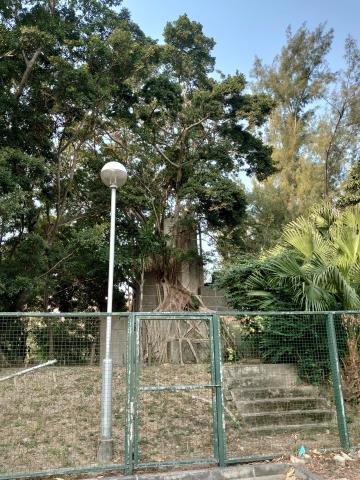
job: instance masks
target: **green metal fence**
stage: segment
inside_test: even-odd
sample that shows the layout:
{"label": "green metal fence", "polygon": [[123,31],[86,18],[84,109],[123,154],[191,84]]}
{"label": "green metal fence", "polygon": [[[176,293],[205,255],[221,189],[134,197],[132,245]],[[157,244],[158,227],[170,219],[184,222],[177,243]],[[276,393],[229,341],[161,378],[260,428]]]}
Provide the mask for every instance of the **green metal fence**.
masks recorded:
{"label": "green metal fence", "polygon": [[[57,313],[53,314],[35,313],[1,313],[0,321],[0,478],[36,476],[47,474],[62,474],[68,472],[75,472],[103,470],[97,463],[97,452],[99,441],[101,385],[101,361],[103,354],[106,314],[90,313]],[[114,427],[114,465],[109,465],[104,468],[124,469],[125,392],[126,374],[124,367],[119,362],[114,366],[113,385],[113,407],[112,418]],[[127,315],[113,317],[114,325],[120,321],[127,322]],[[23,372],[35,366],[41,366],[36,371]],[[55,364],[44,366],[50,360],[56,360]]]}
{"label": "green metal fence", "polygon": [[[256,455],[279,455],[283,452],[296,453],[302,445],[307,450],[327,448],[340,448],[347,449],[352,445],[356,445],[359,428],[359,409],[348,400],[346,413],[341,378],[344,370],[343,361],[346,355],[346,335],[343,328],[342,316],[326,312],[315,314],[300,312],[245,312],[232,317],[222,317],[223,337],[223,347],[226,361],[223,369],[225,398],[225,406],[232,410],[240,425],[229,419],[226,426],[228,456],[233,460]],[[354,422],[349,425],[350,416],[351,409]],[[349,431],[352,427],[354,435],[349,437]]]}
{"label": "green metal fence", "polygon": [[[173,313],[173,314],[136,313],[129,316],[128,370],[127,383],[127,438],[125,463],[127,467],[127,473],[131,473],[135,468],[147,468],[155,466],[186,464],[214,464],[225,465],[224,421],[221,372],[220,337],[220,324],[218,315]],[[169,349],[167,363],[172,360],[172,368],[168,369],[167,376],[163,364],[151,365],[149,358],[142,355],[141,341],[144,337],[144,322],[150,323],[157,322],[161,325],[157,330],[167,332]],[[187,335],[195,330],[201,337],[201,347],[192,345],[193,360],[201,356],[202,376],[206,378],[201,382],[194,383],[194,378],[182,366],[185,359],[180,342],[189,344],[195,340]],[[157,452],[156,447],[157,437],[164,438],[166,435],[166,447]],[[156,430],[150,441],[150,448],[145,436],[149,436],[149,423],[155,423]],[[176,423],[173,418],[180,419],[176,429],[168,431],[166,423]],[[194,420],[203,419],[197,422],[197,429],[192,433],[189,424]],[[178,341],[178,347],[175,352],[172,343]],[[197,407],[199,401],[201,405],[201,415]],[[158,461],[154,461],[152,454],[159,457]],[[180,397],[184,401],[175,403]],[[190,377],[190,383],[186,381],[186,377]],[[176,367],[179,361],[180,369]],[[159,410],[154,412],[154,406]]]}
{"label": "green metal fence", "polygon": [[232,312],[132,313],[113,314],[112,353],[114,367],[112,400],[114,453],[113,463],[106,465],[97,464],[97,450],[99,439],[101,374],[106,314],[80,313],[62,314],[2,313],[0,319],[0,479],[109,470],[131,472],[145,468],[191,464],[224,465],[272,458],[294,452],[303,445],[308,450],[357,448],[360,443],[360,355],[360,312]]}

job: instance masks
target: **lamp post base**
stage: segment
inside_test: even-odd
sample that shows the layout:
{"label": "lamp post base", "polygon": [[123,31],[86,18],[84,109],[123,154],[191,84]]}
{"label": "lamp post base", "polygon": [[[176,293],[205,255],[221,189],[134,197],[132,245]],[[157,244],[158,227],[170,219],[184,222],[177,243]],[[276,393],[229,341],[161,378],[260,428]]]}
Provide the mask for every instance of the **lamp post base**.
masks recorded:
{"label": "lamp post base", "polygon": [[99,443],[98,452],[97,458],[98,462],[102,464],[111,462],[113,457],[113,439],[101,439]]}

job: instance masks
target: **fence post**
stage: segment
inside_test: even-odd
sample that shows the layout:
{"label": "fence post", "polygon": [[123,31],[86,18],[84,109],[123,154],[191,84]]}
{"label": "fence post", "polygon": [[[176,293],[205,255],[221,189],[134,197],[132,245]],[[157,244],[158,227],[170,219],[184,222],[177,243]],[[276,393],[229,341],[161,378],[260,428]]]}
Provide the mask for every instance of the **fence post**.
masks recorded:
{"label": "fence post", "polygon": [[133,472],[134,440],[134,403],[133,399],[134,395],[133,388],[134,384],[133,380],[134,370],[133,372],[134,354],[134,333],[135,317],[134,313],[129,313],[128,320],[127,346],[126,367],[126,407],[125,441],[125,474],[130,476]]}
{"label": "fence post", "polygon": [[140,398],[140,356],[140,324],[141,320],[135,313],[135,322],[134,327],[135,331],[135,335],[134,342],[135,340],[134,359],[134,380],[135,382],[133,390],[134,412],[134,436],[133,440],[134,446],[134,450],[133,459],[134,467],[136,467],[139,462],[139,426],[140,418],[139,420],[140,410],[139,406]]}
{"label": "fence post", "polygon": [[221,329],[219,316],[215,314],[213,317],[213,331],[214,353],[214,361],[215,379],[217,387],[215,387],[216,391],[216,405],[217,427],[217,438],[219,458],[219,466],[223,468],[226,464],[226,436],[225,431],[224,406],[224,402],[222,380],[222,372],[221,365],[222,361],[221,356]]}
{"label": "fence post", "polygon": [[327,334],[328,346],[330,358],[331,372],[334,394],[336,407],[338,428],[340,439],[341,448],[348,450],[350,449],[350,444],[347,426],[344,401],[341,383],[341,377],[339,359],[337,346],[336,333],[334,323],[334,318],[333,313],[329,312],[327,316]]}

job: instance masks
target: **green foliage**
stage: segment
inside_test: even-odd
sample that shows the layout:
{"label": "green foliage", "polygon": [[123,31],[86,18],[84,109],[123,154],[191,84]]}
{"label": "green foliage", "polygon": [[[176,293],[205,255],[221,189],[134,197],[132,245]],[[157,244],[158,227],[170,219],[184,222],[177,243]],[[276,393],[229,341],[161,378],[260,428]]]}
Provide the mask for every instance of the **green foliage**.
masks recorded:
{"label": "green foliage", "polygon": [[276,56],[271,66],[263,66],[260,60],[256,59],[254,72],[266,90],[273,92],[281,106],[285,109],[292,112],[295,116],[301,116],[304,108],[312,101],[321,97],[328,81],[333,77],[324,66],[324,57],[330,49],[333,37],[333,30],[325,31],[325,24],[321,24],[313,31],[309,31],[304,23],[294,34],[289,26],[287,30],[287,44],[282,50],[280,55]]}
{"label": "green foliage", "polygon": [[[135,96],[133,88],[151,67],[155,53],[155,42],[147,39],[138,27],[132,23],[126,10],[114,11],[119,1],[88,0],[60,1],[54,2],[1,2],[0,7],[0,84],[0,309],[7,310],[51,309],[55,308],[70,309],[104,308],[107,272],[107,232],[108,193],[99,180],[99,172],[104,162],[100,154],[103,141],[102,126],[103,119],[113,115],[128,117]],[[115,281],[119,282],[125,277],[120,264],[115,271]],[[85,241],[86,234],[95,233],[91,241]],[[123,305],[123,299],[118,299],[118,306]]]}
{"label": "green foliage", "polygon": [[287,196],[283,191],[279,189],[279,186],[270,181],[263,183],[253,182],[252,191],[248,194],[247,199],[249,205],[248,210],[248,217],[246,222],[247,230],[247,240],[246,245],[248,253],[258,254],[262,249],[266,250],[275,245],[280,238],[283,225],[289,222],[292,218],[293,212],[290,212],[287,201]]}
{"label": "green foliage", "polygon": [[7,367],[17,365],[22,365],[27,353],[27,341],[28,333],[26,327],[21,318],[3,317],[0,320],[0,367]]}
{"label": "green foliage", "polygon": [[36,352],[32,352],[39,358],[46,360],[53,358],[57,359],[59,365],[84,364],[94,363],[99,361],[99,347],[100,341],[99,336],[100,332],[99,327],[99,319],[95,318],[88,318],[80,319],[63,317],[53,322],[50,318],[46,322],[37,322],[31,329],[32,340],[36,346]]}
{"label": "green foliage", "polygon": [[355,406],[360,405],[360,328],[360,324],[358,316],[352,315],[343,315],[342,320],[346,335],[346,353],[342,360],[343,377],[342,375],[344,397],[346,401]]}
{"label": "green foliage", "polygon": [[[360,304],[359,266],[360,262],[359,238],[360,212],[359,205],[348,207],[341,211],[336,210],[327,203],[312,210],[308,218],[301,217],[285,226],[281,239],[277,245],[257,260],[248,260],[224,269],[218,276],[218,286],[226,289],[228,301],[237,309],[283,311],[300,310],[316,311],[358,309]],[[290,316],[280,317],[272,316],[265,319],[263,332],[260,336],[260,350],[263,360],[271,362],[289,362],[298,364],[301,377],[313,382],[317,382],[327,377],[329,370],[324,317],[315,316],[296,317]],[[337,334],[342,357],[346,349],[344,340],[345,334],[343,327],[339,323]]]}
{"label": "green foliage", "polygon": [[360,161],[358,160],[351,168],[348,173],[348,175],[342,186],[343,190],[342,194],[337,202],[337,207],[342,208],[352,205],[357,205],[360,201]]}
{"label": "green foliage", "polygon": [[318,315],[308,316],[292,316],[267,317],[264,323],[264,328],[263,333],[260,339],[260,349],[263,360],[270,363],[293,363],[297,365],[300,378],[308,382],[315,383],[323,383],[328,379],[330,371],[330,364],[327,341],[326,330],[326,317]]}
{"label": "green foliage", "polygon": [[[118,193],[118,204],[115,284],[137,285],[146,268],[154,268],[161,277],[170,277],[181,260],[199,260],[193,246],[186,245],[185,224],[196,229],[198,222],[210,229],[225,243],[239,237],[239,226],[243,223],[246,201],[243,187],[230,178],[244,168],[261,180],[273,171],[270,148],[261,142],[260,130],[274,103],[266,94],[249,95],[244,75],[238,74],[216,80],[211,76],[215,62],[212,52],[215,42],[204,34],[201,25],[184,15],[166,25],[163,45],[147,37],[131,19],[127,10],[118,8],[122,2],[115,0],[78,0],[49,2],[37,0],[32,2],[0,2],[0,308],[7,310],[80,310],[105,308],[108,250],[108,229],[109,193],[99,181],[99,172],[106,161],[116,159],[125,164],[129,174],[129,183]],[[124,308],[123,293],[115,295],[115,307]],[[174,227],[165,233],[164,224],[170,216]]]}
{"label": "green foliage", "polygon": [[234,360],[240,361],[243,360],[248,361],[252,359],[260,359],[261,357],[260,343],[265,326],[263,317],[259,316],[246,316],[238,319],[232,326],[234,337],[235,350],[234,355]]}
{"label": "green foliage", "polygon": [[266,254],[260,261],[260,269],[252,273],[246,280],[247,296],[257,300],[260,308],[277,308],[282,299],[283,293],[291,299],[292,310],[298,308],[308,310],[347,309],[354,309],[359,308],[359,234],[360,210],[357,205],[338,212],[328,205],[324,205],[313,209],[308,218],[301,217],[287,225],[284,229],[281,240],[277,246]]}
{"label": "green foliage", "polygon": [[[220,288],[225,290],[226,297],[229,304],[237,310],[289,310],[294,309],[291,294],[286,288],[273,282],[267,282],[266,270],[264,264],[261,260],[249,259],[244,259],[235,264],[224,267],[216,276],[216,285]],[[250,278],[254,285],[254,292],[250,290],[247,282]]]}
{"label": "green foliage", "polygon": [[[159,278],[176,284],[174,272],[179,271],[179,262],[184,259],[198,261],[194,247],[186,243],[190,232],[196,232],[198,224],[214,236],[219,248],[225,253],[231,243],[239,239],[244,222],[246,203],[244,188],[234,179],[242,168],[261,179],[272,173],[271,148],[261,142],[260,130],[273,106],[271,99],[265,94],[251,95],[246,92],[246,82],[243,75],[238,74],[216,80],[210,76],[214,66],[212,52],[214,41],[204,35],[201,25],[185,15],[166,25],[164,33],[164,45],[159,46],[156,68],[150,71],[137,92],[133,115],[129,119],[111,118],[104,126],[113,142],[103,146],[108,155],[126,163],[131,179],[122,192],[123,206],[131,214],[124,220],[128,234],[127,252],[132,259],[137,257],[135,275],[138,279],[144,268],[154,270]],[[164,232],[164,224],[171,222],[171,228]]]}
{"label": "green foliage", "polygon": [[190,21],[186,14],[179,17],[176,22],[170,22],[165,26],[164,35],[165,45],[162,54],[164,63],[168,66],[170,74],[181,82],[185,82],[195,87],[199,87],[206,86],[209,82],[208,74],[212,72],[216,60],[211,55],[211,51],[215,45],[215,41],[211,38],[205,36],[202,31],[202,26],[199,22]]}
{"label": "green foliage", "polygon": [[[350,37],[345,42],[345,68],[335,74],[329,70],[326,60],[332,42],[333,32],[321,24],[311,32],[304,24],[295,32],[288,30],[286,44],[270,65],[264,65],[260,59],[256,59],[253,72],[255,78],[254,91],[269,93],[277,104],[271,114],[265,130],[265,138],[273,147],[272,159],[278,171],[261,184],[254,183],[253,190],[249,197],[249,242],[251,250],[257,253],[274,245],[279,240],[281,228],[299,215],[307,215],[313,205],[325,199],[330,200],[336,197],[346,166],[357,160],[359,148],[359,117],[358,112],[360,57],[356,41]],[[326,98],[326,107],[322,99]]]}

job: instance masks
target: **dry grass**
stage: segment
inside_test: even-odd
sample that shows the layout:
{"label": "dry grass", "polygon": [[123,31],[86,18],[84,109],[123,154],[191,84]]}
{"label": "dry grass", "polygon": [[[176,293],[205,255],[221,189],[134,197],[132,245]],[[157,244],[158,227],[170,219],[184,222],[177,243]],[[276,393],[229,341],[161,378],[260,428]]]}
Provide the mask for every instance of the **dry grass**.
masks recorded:
{"label": "dry grass", "polygon": [[[96,367],[53,367],[20,377],[15,381],[0,382],[0,409],[2,413],[2,420],[0,428],[0,466],[2,471],[35,470],[50,467],[62,467],[95,464],[99,427],[100,385],[100,369]],[[124,414],[123,413],[124,386],[122,370],[116,370],[114,377],[114,433],[116,449],[116,456],[119,460],[122,456]]]}
{"label": "dry grass", "polygon": [[[0,383],[0,409],[2,416],[0,427],[0,471],[38,470],[42,469],[96,464],[99,427],[100,387],[100,369],[96,367],[50,367],[16,379]],[[141,462],[160,461],[190,458],[208,458],[213,456],[213,441],[211,399],[211,390],[196,390],[189,392],[147,392],[141,394],[141,411],[139,447]],[[229,457],[260,455],[274,452],[295,451],[302,443],[308,449],[339,446],[336,429],[323,433],[306,433],[252,436],[238,428],[231,419],[227,418],[227,440]],[[163,365],[159,367],[143,368],[141,376],[141,385],[211,383],[208,365]],[[122,463],[124,459],[125,387],[125,369],[115,368],[114,375],[113,428],[115,456],[114,463]],[[350,425],[356,438],[360,431],[358,423],[359,416],[354,416],[354,421]],[[0,372],[0,376],[11,373],[7,370]]]}

